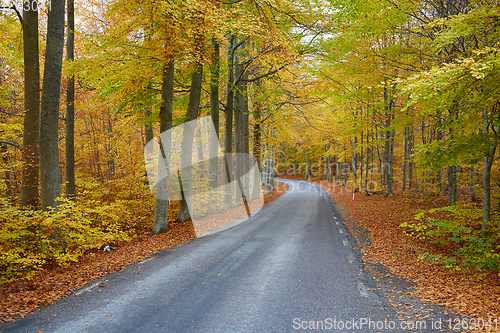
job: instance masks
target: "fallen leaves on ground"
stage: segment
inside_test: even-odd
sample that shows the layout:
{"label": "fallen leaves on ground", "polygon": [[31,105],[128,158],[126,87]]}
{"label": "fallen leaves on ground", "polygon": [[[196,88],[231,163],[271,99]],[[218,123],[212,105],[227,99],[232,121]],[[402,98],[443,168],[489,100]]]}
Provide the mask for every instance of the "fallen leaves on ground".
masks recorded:
{"label": "fallen leaves on ground", "polygon": [[[379,262],[388,267],[390,271],[408,280],[417,282],[416,291],[412,294],[424,301],[429,301],[447,308],[453,311],[479,319],[492,320],[500,318],[500,279],[497,272],[475,269],[463,269],[459,271],[453,271],[441,265],[419,260],[418,256],[422,253],[441,254],[449,254],[445,247],[407,236],[399,226],[403,222],[413,221],[416,210],[425,210],[446,205],[446,202],[437,202],[438,198],[431,200],[419,193],[409,192],[405,194],[395,194],[386,198],[379,194],[369,196],[361,193],[355,193],[354,210],[354,224],[368,231],[370,239],[370,246],[361,246],[365,261]],[[346,225],[350,224],[350,216],[352,205],[352,192],[336,184],[318,180],[311,180],[326,189],[334,202],[339,205],[344,214],[343,219]],[[296,176],[287,178],[304,180]]]}
{"label": "fallen leaves on ground", "polygon": [[[66,268],[59,268],[45,269],[30,281],[18,281],[1,285],[0,294],[0,322],[8,322],[18,319],[35,310],[49,305],[59,298],[69,295],[75,290],[79,289],[89,282],[102,277],[108,274],[122,270],[130,264],[148,257],[167,248],[176,246],[191,239],[195,238],[195,233],[192,223],[189,221],[185,223],[179,223],[175,225],[175,235],[171,232],[150,236],[150,230],[145,230],[131,241],[120,244],[112,251],[93,251],[85,254],[80,261]],[[267,204],[286,191],[287,186],[281,183],[276,183],[276,189],[263,199]]]}

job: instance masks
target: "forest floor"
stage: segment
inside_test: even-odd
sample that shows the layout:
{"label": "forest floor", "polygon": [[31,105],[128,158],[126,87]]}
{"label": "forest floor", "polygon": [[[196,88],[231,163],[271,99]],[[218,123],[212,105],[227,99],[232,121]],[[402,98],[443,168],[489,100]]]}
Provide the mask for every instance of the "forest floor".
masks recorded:
{"label": "forest floor", "polygon": [[[384,264],[392,274],[416,283],[415,291],[410,295],[424,301],[443,306],[453,312],[462,314],[472,318],[495,321],[500,329],[500,277],[498,272],[462,267],[460,271],[446,268],[444,264],[437,264],[419,259],[419,255],[424,253],[450,255],[450,249],[444,246],[405,235],[403,228],[399,227],[401,223],[413,221],[417,210],[426,210],[447,205],[447,199],[440,196],[428,196],[415,192],[401,194],[399,189],[394,195],[384,198],[380,192],[373,195],[355,193],[353,234],[363,255],[363,261]],[[319,185],[328,192],[337,209],[342,213],[344,225],[350,229],[353,192],[336,184],[313,178],[310,182]],[[277,176],[281,178],[304,180],[303,176]]]}
{"label": "forest floor", "polygon": [[[79,261],[66,268],[55,267],[43,269],[38,276],[29,281],[19,281],[3,284],[0,296],[0,322],[9,322],[23,317],[27,314],[39,308],[47,306],[62,297],[67,296],[88,283],[109,274],[122,270],[130,264],[144,259],[167,248],[176,246],[196,237],[192,223],[188,222],[184,223],[178,223],[174,224],[175,236],[172,231],[152,236],[150,230],[143,230],[130,241],[115,246],[114,250],[105,252],[101,250],[87,252]],[[277,182],[274,191],[264,198],[264,203],[269,203],[286,191],[287,186]]]}

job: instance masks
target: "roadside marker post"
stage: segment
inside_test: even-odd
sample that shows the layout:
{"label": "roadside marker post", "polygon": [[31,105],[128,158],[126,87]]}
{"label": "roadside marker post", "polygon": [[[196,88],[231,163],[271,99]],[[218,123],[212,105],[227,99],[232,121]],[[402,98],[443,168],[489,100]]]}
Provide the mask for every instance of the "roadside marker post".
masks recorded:
{"label": "roadside marker post", "polygon": [[354,202],[355,193],[356,185],[356,178],[354,175],[354,182],[353,186],[352,201],[351,218],[351,220],[350,231],[352,235],[353,220]]}
{"label": "roadside marker post", "polygon": [[174,236],[175,234],[175,232],[173,220],[173,214],[172,210],[170,197],[169,192],[168,179],[166,180],[167,192],[168,204],[170,212],[171,218],[172,229]]}

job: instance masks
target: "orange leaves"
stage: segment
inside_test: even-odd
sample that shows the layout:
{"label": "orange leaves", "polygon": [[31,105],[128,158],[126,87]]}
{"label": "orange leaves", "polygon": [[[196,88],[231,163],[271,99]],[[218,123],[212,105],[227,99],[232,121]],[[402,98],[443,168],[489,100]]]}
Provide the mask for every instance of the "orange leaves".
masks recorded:
{"label": "orange leaves", "polygon": [[[66,268],[46,267],[38,271],[31,281],[24,280],[8,283],[0,284],[0,308],[0,321],[6,322],[18,319],[38,308],[47,306],[54,301],[71,293],[70,289],[74,291],[91,281],[120,270],[135,262],[137,274],[140,270],[140,266],[137,262],[167,248],[176,246],[196,236],[191,222],[175,225],[175,236],[170,232],[150,236],[150,225],[140,225],[135,232],[135,238],[129,242],[120,242],[116,244],[114,251],[104,252],[100,249],[88,251],[81,257],[79,261]],[[271,193],[270,197],[266,197],[266,202],[272,201],[286,190],[285,185],[278,183],[277,189]],[[96,287],[101,288],[105,287],[105,283],[103,282]]]}
{"label": "orange leaves", "polygon": [[0,317],[3,322],[11,321],[21,317],[37,308],[46,306],[55,300],[70,293],[69,288],[73,290],[78,289],[90,281],[110,273],[121,270],[131,263],[149,256],[168,247],[174,246],[194,237],[194,232],[189,222],[176,226],[176,236],[170,233],[151,236],[146,232],[141,233],[139,237],[128,243],[120,244],[115,251],[109,252],[96,251],[92,252],[87,252],[81,261],[65,269],[59,268],[45,271],[39,275],[35,276],[32,282],[22,281],[3,284],[3,292],[4,298],[0,302]]}
{"label": "orange leaves", "polygon": [[[363,246],[364,260],[380,262],[388,267],[390,271],[412,281],[419,281],[415,295],[424,300],[433,302],[474,318],[498,318],[500,314],[500,279],[495,272],[484,270],[463,270],[453,272],[439,264],[418,260],[418,255],[424,252],[437,254],[446,253],[447,249],[441,245],[434,244],[406,236],[399,226],[403,221],[413,221],[414,209],[429,209],[433,207],[433,203],[424,201],[419,198],[413,198],[413,194],[403,195],[397,194],[388,198],[383,198],[379,195],[367,196],[357,194],[354,213],[356,221],[355,225],[363,228],[369,232],[371,243],[369,247]],[[335,203],[339,204],[347,212],[350,208],[352,193],[336,186],[328,191]],[[359,244],[363,244],[363,240],[355,233]]]}

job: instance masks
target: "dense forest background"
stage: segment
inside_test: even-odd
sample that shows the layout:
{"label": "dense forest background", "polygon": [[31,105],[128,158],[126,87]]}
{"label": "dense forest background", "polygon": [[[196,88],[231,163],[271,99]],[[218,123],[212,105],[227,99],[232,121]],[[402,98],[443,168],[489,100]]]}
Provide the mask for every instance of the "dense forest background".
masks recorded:
{"label": "dense forest background", "polygon": [[[500,133],[500,5],[495,1],[456,0],[312,1],[262,0],[208,1],[76,1],[27,2],[23,5],[3,0],[0,18],[0,157],[1,175],[0,252],[1,282],[30,278],[49,264],[66,266],[87,251],[132,238],[140,230],[169,231],[167,200],[156,199],[149,190],[144,162],[144,147],[152,138],[173,127],[209,114],[215,126],[219,143],[228,157],[240,153],[252,153],[263,171],[280,166],[276,171],[321,176],[352,191],[354,181],[359,192],[387,197],[397,192],[419,192],[430,198],[448,197],[448,205],[416,213],[415,222],[401,224],[409,235],[450,245],[462,265],[500,270],[500,178],[497,149]],[[182,201],[174,204],[177,222],[190,220]],[[237,174],[245,166],[230,158],[231,169]],[[220,180],[215,166],[208,180]]]}

